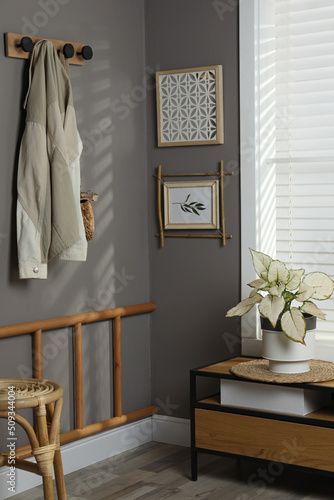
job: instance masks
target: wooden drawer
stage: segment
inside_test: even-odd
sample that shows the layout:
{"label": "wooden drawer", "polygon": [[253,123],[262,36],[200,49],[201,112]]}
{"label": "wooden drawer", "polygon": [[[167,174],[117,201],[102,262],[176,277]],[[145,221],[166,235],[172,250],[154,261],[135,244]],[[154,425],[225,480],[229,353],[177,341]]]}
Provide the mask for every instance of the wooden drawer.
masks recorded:
{"label": "wooden drawer", "polygon": [[195,409],[195,447],[204,449],[281,462],[334,472],[334,429],[289,422],[202,409]]}

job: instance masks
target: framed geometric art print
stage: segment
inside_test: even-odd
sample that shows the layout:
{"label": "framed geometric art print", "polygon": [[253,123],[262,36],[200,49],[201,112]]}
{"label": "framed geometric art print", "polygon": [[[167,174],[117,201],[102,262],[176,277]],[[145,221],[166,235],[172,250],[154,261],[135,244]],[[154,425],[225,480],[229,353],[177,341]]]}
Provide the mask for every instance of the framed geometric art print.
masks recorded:
{"label": "framed geometric art print", "polygon": [[221,65],[165,71],[156,72],[158,147],[215,144],[224,144],[223,107],[223,71]]}

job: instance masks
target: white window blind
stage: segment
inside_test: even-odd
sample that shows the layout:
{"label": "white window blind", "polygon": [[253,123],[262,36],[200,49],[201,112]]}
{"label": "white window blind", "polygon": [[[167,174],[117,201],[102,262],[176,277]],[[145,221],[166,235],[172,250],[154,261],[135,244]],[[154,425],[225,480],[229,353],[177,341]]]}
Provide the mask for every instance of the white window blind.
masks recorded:
{"label": "white window blind", "polygon": [[[322,271],[334,278],[334,0],[275,0],[275,35],[275,156],[268,159],[268,164],[276,164],[276,257],[290,266],[304,268],[307,272]],[[321,338],[334,342],[334,298],[318,304],[327,314],[327,321],[318,321],[317,330]]]}

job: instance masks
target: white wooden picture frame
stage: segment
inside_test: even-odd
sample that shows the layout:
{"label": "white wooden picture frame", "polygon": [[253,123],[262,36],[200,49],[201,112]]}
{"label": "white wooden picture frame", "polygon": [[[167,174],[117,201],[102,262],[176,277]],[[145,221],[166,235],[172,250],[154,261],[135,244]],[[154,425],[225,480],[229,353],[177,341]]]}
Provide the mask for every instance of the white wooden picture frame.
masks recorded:
{"label": "white wooden picture frame", "polygon": [[164,228],[168,230],[171,229],[213,229],[217,230],[220,228],[219,215],[219,180],[210,180],[208,181],[200,181],[164,182]]}

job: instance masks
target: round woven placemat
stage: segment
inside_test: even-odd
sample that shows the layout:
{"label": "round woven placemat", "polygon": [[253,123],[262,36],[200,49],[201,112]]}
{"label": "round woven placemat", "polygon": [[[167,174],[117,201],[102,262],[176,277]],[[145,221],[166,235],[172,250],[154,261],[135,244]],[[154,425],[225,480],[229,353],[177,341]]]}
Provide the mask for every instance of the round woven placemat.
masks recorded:
{"label": "round woven placemat", "polygon": [[310,360],[310,369],[308,372],[297,374],[280,374],[269,371],[269,361],[265,359],[258,359],[240,363],[233,366],[230,370],[231,373],[239,377],[253,380],[277,383],[292,383],[315,382],[322,382],[332,380],[334,379],[334,363],[320,360]]}

